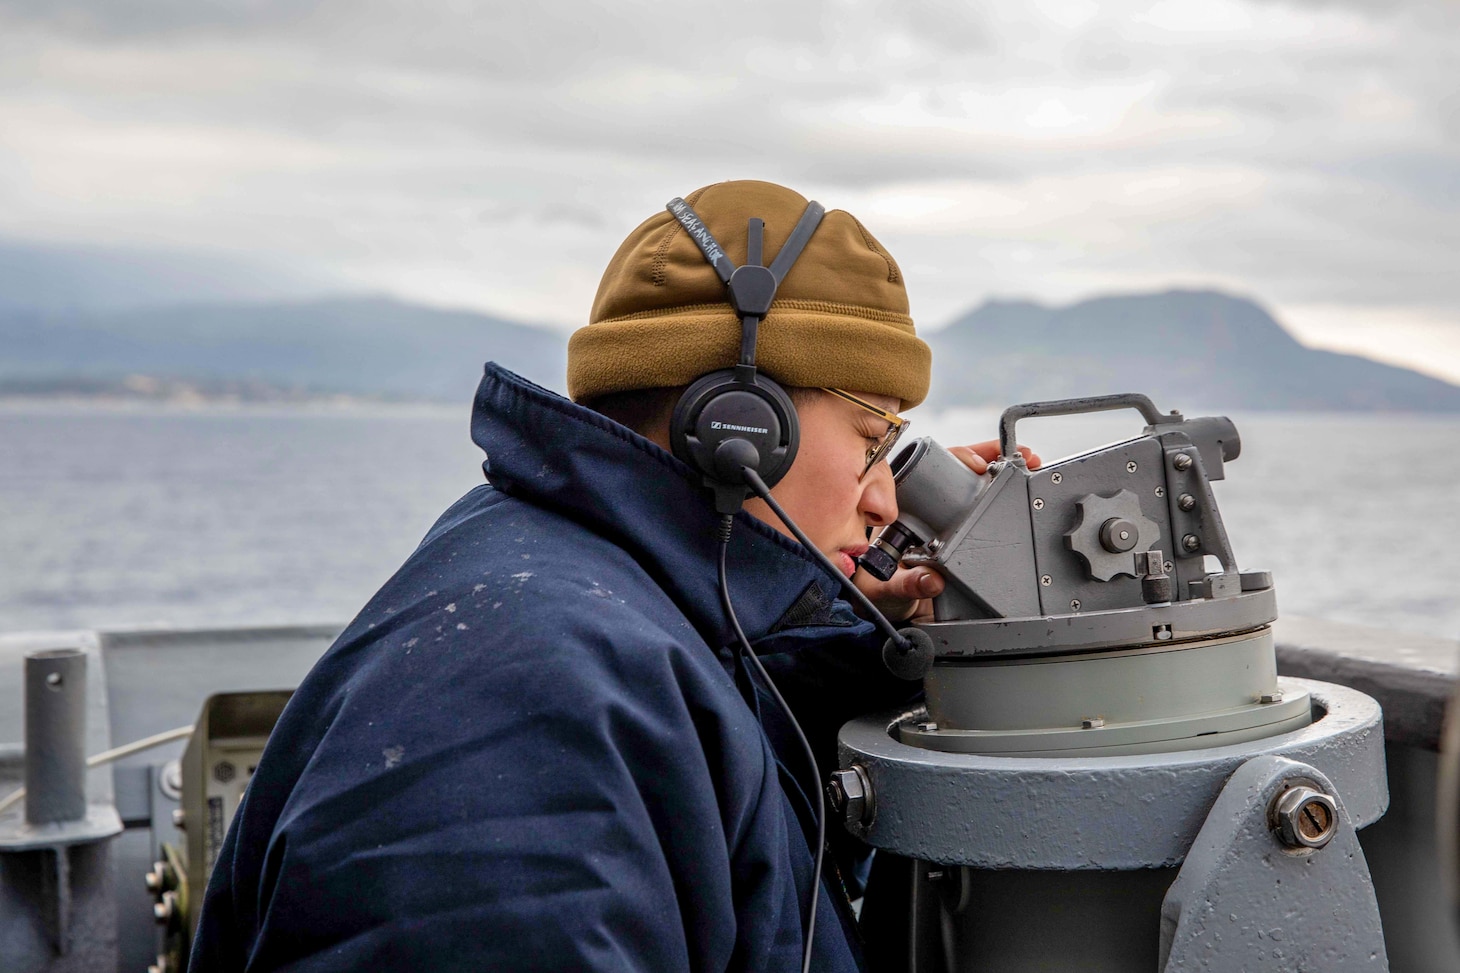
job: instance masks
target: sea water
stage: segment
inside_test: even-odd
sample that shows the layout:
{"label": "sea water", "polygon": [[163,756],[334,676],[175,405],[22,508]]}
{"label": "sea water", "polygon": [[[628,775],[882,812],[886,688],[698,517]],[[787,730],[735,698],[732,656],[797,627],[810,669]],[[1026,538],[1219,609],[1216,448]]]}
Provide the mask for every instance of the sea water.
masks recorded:
{"label": "sea water", "polygon": [[[0,631],[162,624],[177,627],[347,621],[386,579],[450,503],[483,480],[479,452],[469,440],[469,413],[463,408],[254,409],[139,407],[119,409],[46,405],[0,409]],[[1234,413],[1243,451],[1214,489],[1240,566],[1274,571],[1281,612],[1460,639],[1460,417],[1358,414]],[[1024,421],[1018,436],[1049,460],[1140,433],[1134,412]],[[996,435],[997,410],[915,414],[912,435],[931,435],[946,445],[990,439]]]}

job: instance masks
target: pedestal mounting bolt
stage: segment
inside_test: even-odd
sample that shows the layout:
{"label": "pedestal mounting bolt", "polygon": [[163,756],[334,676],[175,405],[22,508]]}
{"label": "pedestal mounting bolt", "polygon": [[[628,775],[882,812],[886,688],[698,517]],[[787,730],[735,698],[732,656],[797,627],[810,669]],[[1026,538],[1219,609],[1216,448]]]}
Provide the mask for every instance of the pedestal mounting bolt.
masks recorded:
{"label": "pedestal mounting bolt", "polygon": [[1272,816],[1276,824],[1279,839],[1288,847],[1317,849],[1325,846],[1336,835],[1338,818],[1336,803],[1328,795],[1309,786],[1299,785],[1280,792],[1273,804]]}
{"label": "pedestal mounting bolt", "polygon": [[861,825],[871,820],[874,808],[871,784],[866,772],[862,765],[854,764],[849,768],[833,772],[830,776],[826,791],[832,810],[848,825]]}

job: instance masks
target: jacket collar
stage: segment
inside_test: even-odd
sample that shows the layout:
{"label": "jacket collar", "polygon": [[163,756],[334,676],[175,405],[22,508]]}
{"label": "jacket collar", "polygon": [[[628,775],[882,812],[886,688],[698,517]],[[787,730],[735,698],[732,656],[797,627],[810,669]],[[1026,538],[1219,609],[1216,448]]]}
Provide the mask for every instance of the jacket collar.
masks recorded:
{"label": "jacket collar", "polygon": [[[651,574],[713,647],[728,645],[733,638],[720,603],[717,569],[716,517],[706,492],[690,468],[657,445],[608,418],[538,386],[490,362],[475,396],[471,438],[488,454],[482,466],[494,487],[577,520],[626,549]],[[742,511],[737,514],[727,559],[730,593],[741,625],[751,642],[781,630],[798,628],[797,635],[812,635],[811,627],[833,626],[844,634],[863,634],[872,627],[836,599],[840,586],[802,546]]]}

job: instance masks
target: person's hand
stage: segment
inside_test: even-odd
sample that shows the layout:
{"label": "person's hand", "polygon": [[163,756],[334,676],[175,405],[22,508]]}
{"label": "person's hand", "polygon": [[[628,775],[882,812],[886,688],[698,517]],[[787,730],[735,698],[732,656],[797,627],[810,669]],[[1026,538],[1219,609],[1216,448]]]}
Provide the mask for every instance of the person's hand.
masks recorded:
{"label": "person's hand", "polygon": [[[946,583],[939,573],[926,566],[900,567],[887,582],[879,582],[864,571],[858,569],[853,580],[881,612],[894,622],[931,620],[932,614],[931,599],[943,593]],[[989,463],[998,457],[1000,451],[998,439],[975,444],[949,447],[948,451],[977,474],[986,473]],[[1029,470],[1040,469],[1042,459],[1022,444],[1019,448]]]}
{"label": "person's hand", "polygon": [[[964,446],[949,447],[948,451],[959,459],[975,473],[982,474],[987,470],[988,465],[998,457],[1000,452],[999,440],[990,440],[985,442]],[[1042,459],[1028,447],[1020,445],[1018,449],[1024,458],[1028,469],[1033,470],[1040,469]]]}

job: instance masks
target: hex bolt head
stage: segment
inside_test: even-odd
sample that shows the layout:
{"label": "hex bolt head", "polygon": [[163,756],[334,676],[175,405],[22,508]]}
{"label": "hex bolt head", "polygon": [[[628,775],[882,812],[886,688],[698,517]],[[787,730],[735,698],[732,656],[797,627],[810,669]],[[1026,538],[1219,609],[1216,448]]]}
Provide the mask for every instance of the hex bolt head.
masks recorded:
{"label": "hex bolt head", "polygon": [[1194,495],[1182,493],[1178,499],[1178,507],[1183,511],[1189,512],[1195,508],[1196,504],[1196,500]]}
{"label": "hex bolt head", "polygon": [[1105,726],[1105,720],[1100,717],[1083,718],[1080,726],[1084,729],[1097,729]]}
{"label": "hex bolt head", "polygon": [[1193,553],[1199,550],[1201,546],[1200,538],[1194,534],[1186,534],[1182,539],[1182,546],[1185,551]]}
{"label": "hex bolt head", "polygon": [[827,787],[827,795],[833,811],[848,825],[856,825],[868,822],[872,818],[873,801],[870,780],[864,768],[854,763],[850,768],[835,771],[831,774]]}
{"label": "hex bolt head", "polygon": [[1281,702],[1285,696],[1280,688],[1271,692],[1260,694],[1257,701],[1262,704],[1272,704]]}
{"label": "hex bolt head", "polygon": [[1176,470],[1183,472],[1191,468],[1193,462],[1191,456],[1185,453],[1177,453],[1173,458],[1173,465]]}
{"label": "hex bolt head", "polygon": [[1338,826],[1337,806],[1332,798],[1310,786],[1298,785],[1283,790],[1273,802],[1271,815],[1276,824],[1279,839],[1288,847],[1317,849],[1325,846],[1336,834]]}
{"label": "hex bolt head", "polygon": [[1128,473],[1133,473],[1137,472],[1138,468],[1138,464],[1134,461],[1129,461],[1126,465],[1126,469]]}

